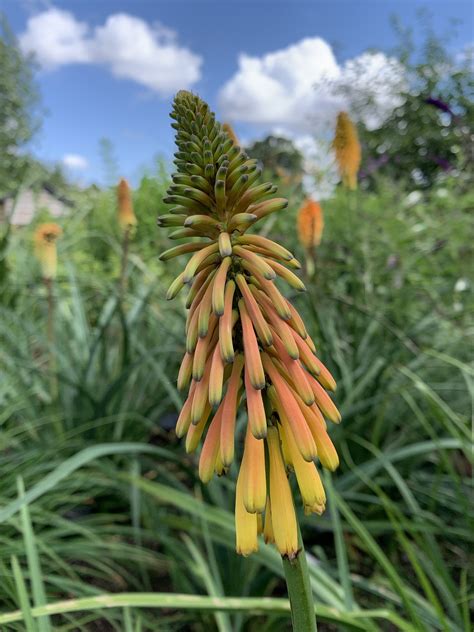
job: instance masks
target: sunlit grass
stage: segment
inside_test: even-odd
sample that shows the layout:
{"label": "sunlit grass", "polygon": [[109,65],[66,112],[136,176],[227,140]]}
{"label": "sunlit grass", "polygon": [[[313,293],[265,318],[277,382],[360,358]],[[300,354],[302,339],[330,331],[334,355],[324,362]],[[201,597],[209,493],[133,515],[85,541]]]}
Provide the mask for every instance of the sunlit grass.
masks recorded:
{"label": "sunlit grass", "polygon": [[[14,231],[8,253],[11,264],[10,287],[16,302],[0,304],[0,455],[2,478],[0,493],[0,629],[10,630],[155,630],[158,620],[163,629],[273,630],[289,624],[280,557],[265,546],[250,560],[239,560],[234,552],[233,494],[236,471],[204,488],[198,482],[195,457],[186,456],[171,430],[183,399],[174,386],[182,351],[183,308],[164,302],[165,291],[179,266],[165,271],[155,255],[167,246],[154,228],[158,195],[168,183],[147,179],[134,196],[139,226],[130,246],[128,287],[122,304],[119,299],[120,237],[106,226],[115,211],[113,194],[105,193],[80,202],[76,215],[64,221],[57,282],[55,351],[59,397],[51,399],[46,326],[47,302],[38,271],[31,264],[29,230]],[[466,214],[472,200],[453,189],[441,204],[433,191],[422,204],[406,205],[406,194],[381,183],[378,193],[341,191],[325,206],[325,233],[317,252],[314,278],[305,280],[309,292],[295,298],[321,354],[336,377],[344,423],[331,431],[341,454],[341,470],[328,481],[328,512],[320,517],[300,517],[309,555],[311,582],[322,629],[343,629],[470,630],[468,605],[472,590],[467,575],[472,538],[473,510],[469,502],[470,442],[467,418],[474,380],[468,349],[470,293],[454,289],[458,279],[468,277]],[[297,251],[296,214],[300,200],[294,195],[287,212],[271,228]]]}

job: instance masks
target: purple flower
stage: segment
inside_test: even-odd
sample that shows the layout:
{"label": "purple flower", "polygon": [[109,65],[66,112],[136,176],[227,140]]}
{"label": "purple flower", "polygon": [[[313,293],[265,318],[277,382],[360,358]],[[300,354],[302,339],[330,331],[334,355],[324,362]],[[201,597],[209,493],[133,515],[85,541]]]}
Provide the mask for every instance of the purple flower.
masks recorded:
{"label": "purple flower", "polygon": [[425,99],[425,103],[426,103],[435,107],[446,113],[448,113],[453,116],[453,112],[447,103],[446,103],[439,99],[429,96],[431,97],[429,97]]}

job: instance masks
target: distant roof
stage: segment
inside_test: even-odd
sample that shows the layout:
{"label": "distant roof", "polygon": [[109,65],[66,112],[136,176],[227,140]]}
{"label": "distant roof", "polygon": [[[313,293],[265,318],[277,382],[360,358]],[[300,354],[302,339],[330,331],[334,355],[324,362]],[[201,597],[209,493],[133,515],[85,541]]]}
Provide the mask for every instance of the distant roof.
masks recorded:
{"label": "distant roof", "polygon": [[44,185],[39,189],[23,189],[15,196],[8,196],[3,198],[0,202],[0,221],[5,221],[9,219],[10,223],[17,226],[28,225],[33,219],[36,213],[42,210],[47,210],[53,218],[61,217],[67,214],[69,210],[73,205],[71,201],[56,193],[51,185]]}

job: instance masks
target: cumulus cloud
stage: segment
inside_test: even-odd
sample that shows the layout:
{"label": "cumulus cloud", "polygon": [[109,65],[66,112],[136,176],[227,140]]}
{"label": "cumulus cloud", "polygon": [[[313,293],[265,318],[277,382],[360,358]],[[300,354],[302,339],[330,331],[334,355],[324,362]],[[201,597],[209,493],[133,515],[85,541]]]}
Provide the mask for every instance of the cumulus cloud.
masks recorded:
{"label": "cumulus cloud", "polygon": [[26,30],[19,38],[21,48],[26,52],[34,53],[39,64],[46,70],[52,70],[64,65],[81,63],[102,65],[110,70],[115,77],[132,80],[164,96],[168,96],[180,88],[188,88],[200,79],[202,58],[186,48],[177,43],[177,34],[160,24],[151,25],[141,19],[125,13],[118,13],[109,16],[103,25],[93,28],[85,22],[78,21],[71,12],[55,8],[51,8],[28,19]]}
{"label": "cumulus cloud", "polygon": [[338,111],[343,109],[352,111],[370,127],[377,127],[390,110],[399,103],[399,92],[403,82],[403,70],[398,62],[381,53],[365,53],[342,64],[338,63],[329,44],[319,37],[304,39],[286,48],[257,57],[252,57],[245,54],[240,55],[238,71],[223,85],[219,95],[219,103],[225,118],[271,127],[279,124],[302,133],[316,133],[332,127]]}
{"label": "cumulus cloud", "polygon": [[84,170],[88,168],[88,162],[86,158],[78,154],[69,153],[63,156],[62,163],[68,168],[74,170]]}

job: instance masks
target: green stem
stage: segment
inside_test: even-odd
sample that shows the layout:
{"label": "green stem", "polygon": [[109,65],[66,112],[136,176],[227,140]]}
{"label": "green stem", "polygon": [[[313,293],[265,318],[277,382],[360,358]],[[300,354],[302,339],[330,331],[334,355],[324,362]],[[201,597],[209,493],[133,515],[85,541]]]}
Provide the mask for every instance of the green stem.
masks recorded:
{"label": "green stem", "polygon": [[127,227],[124,232],[122,246],[122,250],[121,267],[119,283],[119,297],[120,303],[122,303],[127,286],[127,272],[128,256],[130,236],[130,227]]}
{"label": "green stem", "polygon": [[47,328],[48,350],[49,359],[48,364],[48,369],[50,376],[50,392],[51,400],[54,401],[58,396],[58,388],[56,370],[55,337],[55,313],[54,290],[53,280],[50,278],[45,278],[44,281],[47,292]]}
{"label": "green stem", "polygon": [[283,565],[291,608],[291,612],[293,632],[316,632],[317,628],[315,610],[305,552],[301,537],[299,533],[300,549],[294,559],[283,557]]}

